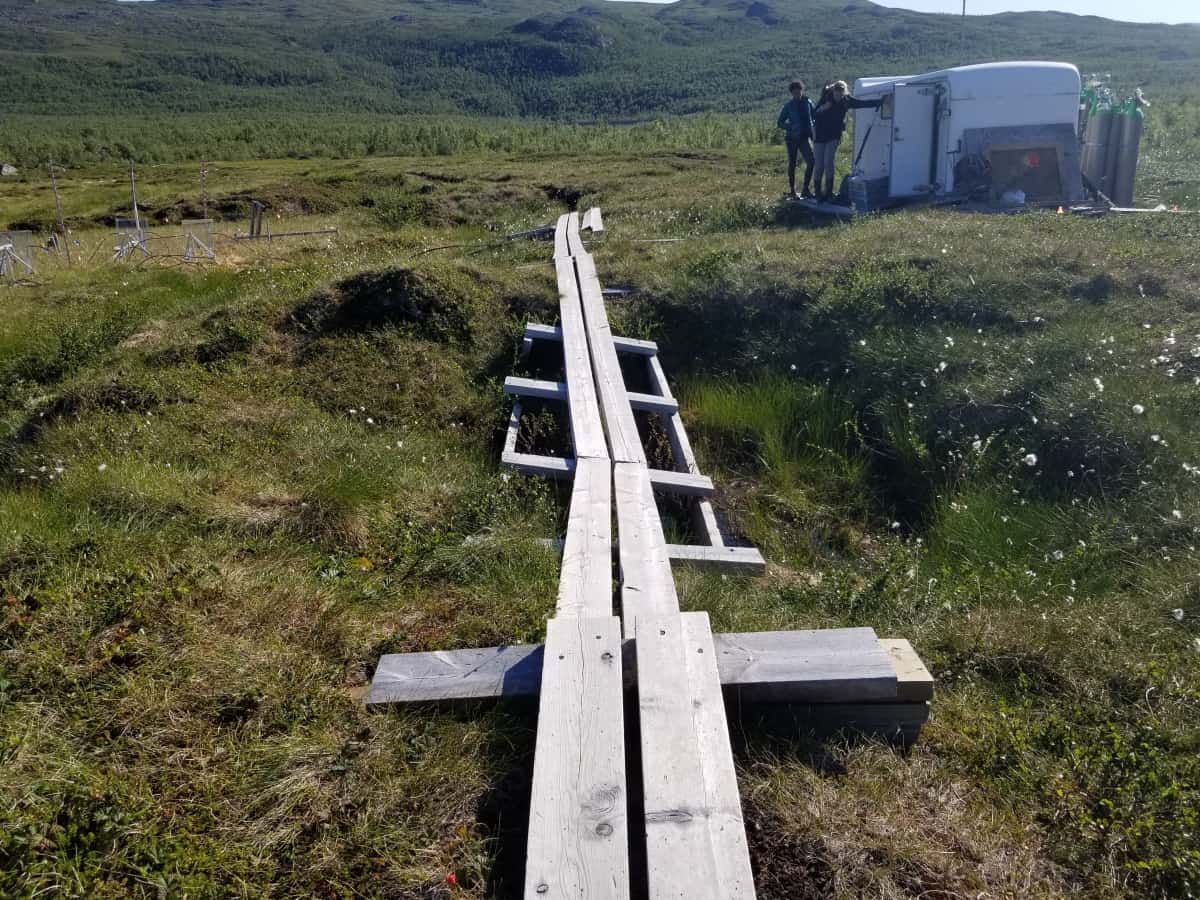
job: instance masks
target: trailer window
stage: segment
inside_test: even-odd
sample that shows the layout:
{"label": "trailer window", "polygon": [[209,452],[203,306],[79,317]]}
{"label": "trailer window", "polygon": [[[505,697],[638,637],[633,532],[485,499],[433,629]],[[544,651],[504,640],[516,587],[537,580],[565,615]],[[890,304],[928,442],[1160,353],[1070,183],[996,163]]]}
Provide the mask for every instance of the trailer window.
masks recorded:
{"label": "trailer window", "polygon": [[883,104],[878,111],[882,120],[890,120],[893,118],[894,98],[894,93],[890,93],[884,96]]}

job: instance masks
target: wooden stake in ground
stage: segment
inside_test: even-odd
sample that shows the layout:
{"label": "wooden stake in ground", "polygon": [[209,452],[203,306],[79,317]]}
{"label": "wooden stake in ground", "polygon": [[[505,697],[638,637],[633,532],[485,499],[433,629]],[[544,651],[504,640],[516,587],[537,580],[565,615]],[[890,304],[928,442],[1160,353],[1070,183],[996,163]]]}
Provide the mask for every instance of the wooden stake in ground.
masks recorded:
{"label": "wooden stake in ground", "polygon": [[141,229],[140,218],[137,199],[134,162],[131,158],[129,161],[129,177],[131,189],[131,199],[135,229],[140,239],[141,233]]}
{"label": "wooden stake in ground", "polygon": [[52,160],[48,165],[56,208],[58,228],[65,248],[68,265],[72,264],[70,248],[70,242],[65,224],[63,211],[56,178],[56,167]]}

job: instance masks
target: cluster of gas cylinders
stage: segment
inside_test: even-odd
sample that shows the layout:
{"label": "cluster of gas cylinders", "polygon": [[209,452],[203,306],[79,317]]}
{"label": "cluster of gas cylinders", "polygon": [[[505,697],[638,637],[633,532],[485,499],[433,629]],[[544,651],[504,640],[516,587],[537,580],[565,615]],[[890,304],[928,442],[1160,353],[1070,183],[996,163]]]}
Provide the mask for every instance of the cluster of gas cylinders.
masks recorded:
{"label": "cluster of gas cylinders", "polygon": [[1137,167],[1144,122],[1143,105],[1149,105],[1139,95],[1123,101],[1116,101],[1108,91],[1089,91],[1084,94],[1081,118],[1082,151],[1081,168],[1087,186],[1103,194],[1118,207],[1132,207]]}

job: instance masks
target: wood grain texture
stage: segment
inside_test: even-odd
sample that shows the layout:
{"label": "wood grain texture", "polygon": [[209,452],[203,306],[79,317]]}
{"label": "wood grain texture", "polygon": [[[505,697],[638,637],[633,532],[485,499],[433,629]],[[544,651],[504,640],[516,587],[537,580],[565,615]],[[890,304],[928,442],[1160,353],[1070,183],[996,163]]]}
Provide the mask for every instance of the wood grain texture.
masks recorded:
{"label": "wood grain texture", "polygon": [[748,702],[867,701],[896,701],[899,681],[889,658],[871,628],[784,631],[724,635],[717,653],[723,682],[737,685],[732,694]]}
{"label": "wood grain texture", "polygon": [[570,214],[564,214],[557,219],[555,227],[554,258],[557,259],[571,256],[571,251],[568,234]]}
{"label": "wood grain texture", "polygon": [[679,607],[660,519],[650,483],[649,473],[645,466],[634,463],[614,463],[614,493],[617,511],[619,560],[621,576],[621,613],[626,636],[633,636],[637,617],[643,615],[660,616],[677,612]]}
{"label": "wood grain texture", "polygon": [[650,900],[681,897],[720,900],[755,897],[736,778],[707,613],[639,616],[636,626],[636,648],[648,883]]}
{"label": "wood grain texture", "polygon": [[610,456],[614,462],[646,463],[645,453],[629,401],[606,313],[598,277],[591,257],[581,253],[575,259],[596,387],[608,440]]}
{"label": "wood grain texture", "polygon": [[385,655],[379,660],[366,699],[367,705],[448,700],[492,699],[536,696],[541,684],[543,647],[539,644]]}
{"label": "wood grain texture", "polygon": [[898,683],[898,699],[916,702],[931,700],[934,692],[934,678],[909,642],[905,639],[881,638],[879,642],[881,648],[888,656],[896,672]]}
{"label": "wood grain texture", "polygon": [[564,545],[556,614],[560,617],[598,618],[612,616],[614,601],[611,542],[612,502],[612,484],[611,465],[607,459],[582,458],[577,461],[568,516],[568,526]]}
{"label": "wood grain texture", "polygon": [[604,618],[553,619],[549,622],[538,721],[527,849],[524,896],[530,900],[592,898],[611,900],[629,897],[627,801],[619,621],[612,616]]}
{"label": "wood grain texture", "polygon": [[577,457],[607,458],[608,453],[593,376],[593,372],[574,263],[568,259],[557,259],[555,263],[560,298],[561,339],[563,348],[567,395],[573,446]]}

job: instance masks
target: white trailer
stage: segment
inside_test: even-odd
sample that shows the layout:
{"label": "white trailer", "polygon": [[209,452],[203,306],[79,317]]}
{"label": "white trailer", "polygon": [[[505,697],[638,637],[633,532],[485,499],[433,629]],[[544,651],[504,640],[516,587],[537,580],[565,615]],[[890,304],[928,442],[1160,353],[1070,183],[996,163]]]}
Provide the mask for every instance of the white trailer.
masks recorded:
{"label": "white trailer", "polygon": [[1081,178],[1078,131],[1081,79],[1075,65],[1058,62],[998,62],[945,69],[921,75],[862,78],[855,81],[853,95],[861,99],[884,99],[882,108],[855,110],[854,170],[848,184],[856,210],[863,211],[924,199],[960,197],[1000,203],[1020,191],[1031,202],[1074,202],[1085,199]]}

